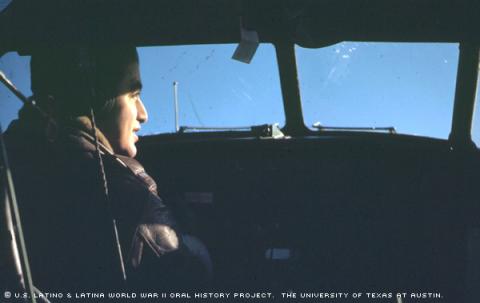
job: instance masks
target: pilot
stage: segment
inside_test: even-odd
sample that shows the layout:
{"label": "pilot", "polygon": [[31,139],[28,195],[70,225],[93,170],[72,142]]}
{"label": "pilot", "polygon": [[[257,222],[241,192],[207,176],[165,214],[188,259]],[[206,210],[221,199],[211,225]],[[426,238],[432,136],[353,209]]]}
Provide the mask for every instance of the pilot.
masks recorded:
{"label": "pilot", "polygon": [[178,222],[170,204],[159,197],[155,183],[136,160],[138,135],[141,125],[148,120],[147,111],[140,97],[142,86],[136,47],[98,47],[89,49],[55,48],[39,50],[33,53],[31,61],[31,86],[36,106],[23,106],[19,113],[19,119],[12,122],[5,135],[19,204],[34,283],[44,291],[77,290],[89,291],[119,288],[128,285],[135,288],[154,289],[183,289],[206,286],[211,277],[211,264],[207,249],[197,237],[186,234]]}

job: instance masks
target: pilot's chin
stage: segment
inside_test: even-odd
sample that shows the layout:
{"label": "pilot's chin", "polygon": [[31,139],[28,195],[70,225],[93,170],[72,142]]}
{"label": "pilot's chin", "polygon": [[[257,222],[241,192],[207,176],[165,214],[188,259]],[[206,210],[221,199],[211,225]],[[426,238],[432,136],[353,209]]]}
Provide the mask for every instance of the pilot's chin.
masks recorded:
{"label": "pilot's chin", "polygon": [[135,157],[137,153],[137,149],[135,145],[136,144],[131,144],[131,145],[124,148],[122,148],[117,152],[116,153],[120,155],[129,157],[133,158]]}
{"label": "pilot's chin", "polygon": [[132,158],[134,158],[135,157],[137,153],[137,149],[135,145],[133,145],[133,146],[129,148],[128,153],[127,157],[128,156]]}

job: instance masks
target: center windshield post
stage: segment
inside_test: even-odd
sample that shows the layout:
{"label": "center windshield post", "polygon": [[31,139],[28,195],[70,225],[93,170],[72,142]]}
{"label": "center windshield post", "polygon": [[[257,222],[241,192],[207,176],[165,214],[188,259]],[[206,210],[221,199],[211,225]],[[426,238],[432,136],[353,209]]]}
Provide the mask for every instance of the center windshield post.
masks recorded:
{"label": "center windshield post", "polygon": [[455,93],[454,110],[453,112],[451,132],[449,138],[453,145],[470,146],[474,146],[471,136],[472,123],[477,89],[480,49],[477,44],[461,43],[460,46],[458,69]]}

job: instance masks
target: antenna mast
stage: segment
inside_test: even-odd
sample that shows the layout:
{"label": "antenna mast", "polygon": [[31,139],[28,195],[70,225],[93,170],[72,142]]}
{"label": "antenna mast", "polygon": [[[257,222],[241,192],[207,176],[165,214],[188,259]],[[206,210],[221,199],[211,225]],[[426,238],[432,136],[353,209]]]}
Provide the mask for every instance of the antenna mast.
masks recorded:
{"label": "antenna mast", "polygon": [[174,99],[175,117],[175,132],[179,132],[179,117],[178,98],[178,86],[179,82],[175,81],[173,83],[174,95]]}

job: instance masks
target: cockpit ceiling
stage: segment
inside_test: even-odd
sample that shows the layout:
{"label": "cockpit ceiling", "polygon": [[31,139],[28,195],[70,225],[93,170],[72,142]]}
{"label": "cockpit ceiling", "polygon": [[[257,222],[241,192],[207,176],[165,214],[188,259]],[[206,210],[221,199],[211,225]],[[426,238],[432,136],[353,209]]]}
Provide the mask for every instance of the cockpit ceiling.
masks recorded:
{"label": "cockpit ceiling", "polygon": [[340,40],[385,41],[424,41],[429,42],[480,41],[480,1],[472,0],[358,0],[354,1],[342,0],[174,0],[167,1],[151,0],[72,0],[68,1],[56,0],[32,1],[16,0],[0,14],[0,30],[1,52],[16,50],[26,51],[37,46],[55,44],[68,45],[128,42],[139,46],[153,45],[220,43],[237,43],[240,38],[240,23],[244,28],[257,30],[261,41],[270,42],[292,41],[306,47],[320,47]]}

